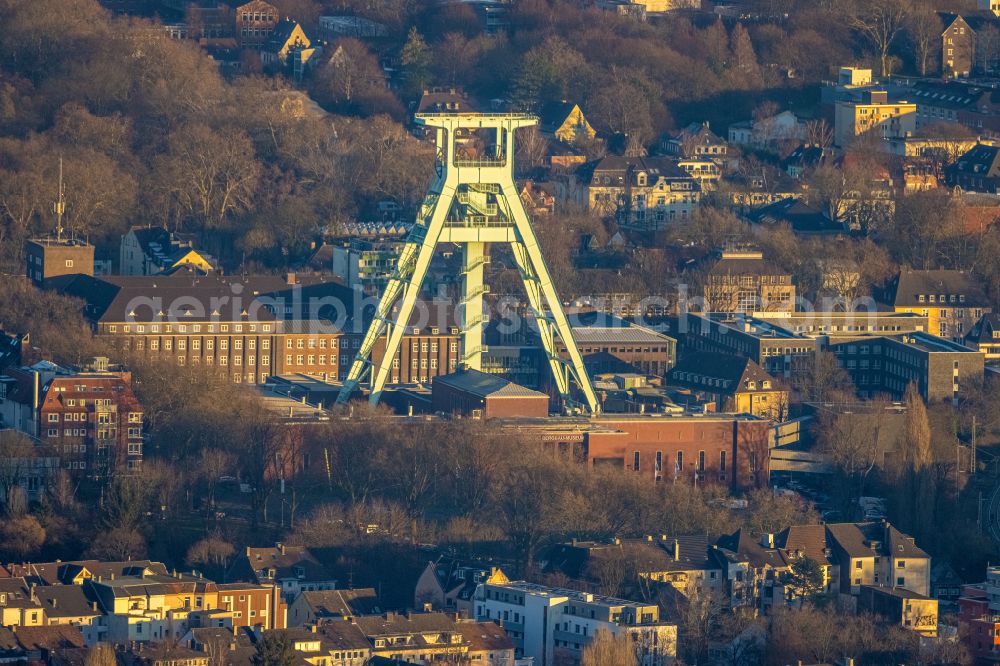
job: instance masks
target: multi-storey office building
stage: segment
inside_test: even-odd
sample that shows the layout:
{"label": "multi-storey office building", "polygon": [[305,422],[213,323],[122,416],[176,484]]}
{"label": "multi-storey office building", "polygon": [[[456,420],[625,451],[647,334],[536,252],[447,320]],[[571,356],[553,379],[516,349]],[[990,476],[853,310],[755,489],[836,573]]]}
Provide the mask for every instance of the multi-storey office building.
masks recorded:
{"label": "multi-storey office building", "polygon": [[834,343],[830,345],[830,350],[851,376],[860,394],[864,397],[887,394],[897,399],[903,396],[909,383],[915,383],[925,400],[955,400],[974,383],[982,379],[984,373],[985,353],[927,333],[916,332],[908,334]]}

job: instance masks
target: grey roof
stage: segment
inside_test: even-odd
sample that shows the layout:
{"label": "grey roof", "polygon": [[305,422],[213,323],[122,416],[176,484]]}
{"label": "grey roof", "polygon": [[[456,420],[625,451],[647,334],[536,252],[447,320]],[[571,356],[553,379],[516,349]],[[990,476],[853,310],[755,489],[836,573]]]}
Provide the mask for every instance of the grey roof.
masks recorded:
{"label": "grey roof", "polygon": [[636,325],[628,325],[626,326],[573,326],[572,335],[577,344],[601,344],[624,343],[655,344],[666,344],[674,339],[648,328]]}
{"label": "grey roof", "polygon": [[[930,306],[955,307],[982,307],[990,304],[980,285],[976,283],[967,272],[954,270],[903,270],[897,278],[893,304],[898,307],[926,307]],[[945,304],[928,302],[931,295],[935,296],[936,300],[942,295],[949,297],[949,302]],[[956,296],[956,302],[950,302],[950,296]],[[922,303],[918,298],[922,295],[926,297]],[[958,296],[964,296],[964,300],[960,301]]]}
{"label": "grey roof", "polygon": [[[754,361],[746,357],[733,356],[709,352],[694,352],[682,356],[675,367],[669,372],[668,381],[672,384],[678,384],[700,390],[731,395],[740,391],[746,381],[774,381],[772,377]],[[702,382],[701,379],[712,380],[718,379],[723,382],[723,386],[716,386]]]}
{"label": "grey roof", "polygon": [[472,369],[464,369],[450,374],[436,377],[432,379],[433,384],[441,384],[482,398],[535,397],[549,399],[546,394],[539,392],[509,381],[499,376],[486,373]]}
{"label": "grey roof", "polygon": [[317,616],[324,617],[350,616],[354,615],[369,614],[378,610],[378,602],[374,588],[310,591],[301,592],[302,599],[313,611]]}
{"label": "grey roof", "polygon": [[[827,525],[830,534],[839,546],[852,557],[870,557],[875,555],[896,557],[929,558],[928,554],[916,545],[912,537],[904,534],[889,523],[884,522],[850,523],[840,523]],[[873,547],[876,543],[878,548]]]}

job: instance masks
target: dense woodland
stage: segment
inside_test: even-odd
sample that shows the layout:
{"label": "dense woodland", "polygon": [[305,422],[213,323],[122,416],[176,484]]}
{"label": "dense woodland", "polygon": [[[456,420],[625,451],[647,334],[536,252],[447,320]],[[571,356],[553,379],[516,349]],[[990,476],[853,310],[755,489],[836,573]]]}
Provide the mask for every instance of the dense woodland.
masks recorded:
{"label": "dense woodland", "polygon": [[[201,235],[201,245],[228,265],[274,271],[303,262],[312,243],[347,220],[373,218],[376,203],[389,199],[410,208],[423,196],[432,151],[406,131],[405,122],[419,91],[433,85],[463,87],[479,100],[506,99],[521,108],[536,109],[551,100],[578,100],[601,134],[652,147],[663,132],[706,119],[721,133],[728,123],[784,107],[809,117],[818,103],[818,84],[846,62],[881,67],[882,43],[870,32],[877,8],[903,6],[893,0],[854,3],[787,0],[749,3],[770,20],[734,24],[682,16],[645,24],[561,0],[521,0],[512,6],[510,32],[486,36],[469,7],[434,7],[404,0],[382,3],[285,0],[278,8],[313,30],[321,12],[356,13],[387,23],[391,37],[370,44],[347,38],[329,45],[326,60],[298,90],[280,77],[245,76],[226,81],[196,43],[168,40],[145,19],[111,17],[93,0],[3,0],[0,72],[0,261],[9,273],[18,273],[23,238],[52,229],[59,157],[64,160],[68,228],[115,254],[119,237],[132,224],[157,224]],[[839,242],[802,240],[780,229],[760,233],[759,241],[776,263],[793,272],[805,295],[815,290],[817,258],[848,255],[866,268],[865,287],[880,281],[898,265],[974,269],[1000,297],[996,232],[974,239],[962,229],[960,212],[945,194],[923,194],[902,200],[895,215],[868,230],[869,238]],[[581,233],[605,240],[614,229],[585,213],[566,210],[539,229],[564,293],[637,290],[663,294],[685,267],[679,244],[710,251],[725,239],[751,234],[747,226],[710,199],[695,221],[618,260],[619,270],[587,270],[574,257]],[[886,57],[891,71],[917,73],[934,52],[920,49],[921,18],[933,9],[971,9],[961,3],[919,1],[896,19]],[[884,158],[859,144],[848,167],[823,167],[810,176],[810,203],[830,209],[884,164]],[[522,159],[530,165],[538,153],[530,136],[522,144]],[[307,93],[330,114],[302,111]],[[749,155],[750,170],[762,161]],[[388,80],[382,63],[393,64]]]}

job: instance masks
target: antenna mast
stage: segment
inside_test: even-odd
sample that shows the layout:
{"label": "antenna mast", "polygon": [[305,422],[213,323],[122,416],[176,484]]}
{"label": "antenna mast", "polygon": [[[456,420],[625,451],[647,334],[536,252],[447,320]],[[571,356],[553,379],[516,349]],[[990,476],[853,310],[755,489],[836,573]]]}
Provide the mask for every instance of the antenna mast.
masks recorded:
{"label": "antenna mast", "polygon": [[57,218],[57,225],[56,229],[57,241],[61,242],[63,229],[62,220],[65,210],[65,202],[63,176],[63,160],[60,156],[59,163],[59,171],[58,194],[57,199],[53,205],[53,210]]}

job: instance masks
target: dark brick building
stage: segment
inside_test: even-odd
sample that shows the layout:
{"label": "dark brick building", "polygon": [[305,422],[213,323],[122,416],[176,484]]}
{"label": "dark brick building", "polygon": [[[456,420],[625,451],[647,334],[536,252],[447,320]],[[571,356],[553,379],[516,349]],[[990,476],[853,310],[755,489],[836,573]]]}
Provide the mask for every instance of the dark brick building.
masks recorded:
{"label": "dark brick building", "polygon": [[435,377],[432,384],[432,403],[434,412],[456,413],[484,418],[509,417],[548,417],[550,399],[548,395],[513,383],[498,376],[471,369],[463,369],[454,373]]}
{"label": "dark brick building", "polygon": [[896,399],[902,398],[909,383],[916,383],[924,400],[957,400],[964,390],[982,379],[984,372],[985,354],[946,339],[924,333],[919,332],[900,335],[830,344],[830,350],[851,376],[860,394],[865,397],[887,394]]}

